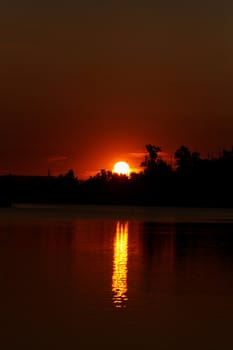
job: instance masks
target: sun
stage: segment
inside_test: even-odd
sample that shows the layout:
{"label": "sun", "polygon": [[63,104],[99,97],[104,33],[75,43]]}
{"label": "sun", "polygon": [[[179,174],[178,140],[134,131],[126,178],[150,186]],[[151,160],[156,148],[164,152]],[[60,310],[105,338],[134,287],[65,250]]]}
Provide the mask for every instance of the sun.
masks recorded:
{"label": "sun", "polygon": [[127,177],[130,173],[130,169],[129,165],[125,162],[124,161],[120,161],[116,163],[115,162],[113,169],[113,173],[117,173],[119,175],[127,175]]}

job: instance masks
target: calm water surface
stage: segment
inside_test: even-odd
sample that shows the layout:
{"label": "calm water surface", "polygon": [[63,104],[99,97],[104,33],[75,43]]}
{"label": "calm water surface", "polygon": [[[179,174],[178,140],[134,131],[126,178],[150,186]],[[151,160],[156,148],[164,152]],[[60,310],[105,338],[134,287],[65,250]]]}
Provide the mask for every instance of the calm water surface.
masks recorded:
{"label": "calm water surface", "polygon": [[181,222],[177,220],[161,223],[134,218],[127,221],[127,214],[122,219],[101,215],[85,216],[74,215],[68,216],[52,212],[48,209],[8,209],[0,213],[0,298],[1,302],[0,319],[1,349],[92,349],[96,347],[104,349],[139,349],[143,348],[164,349],[228,349],[233,347],[233,224],[228,222],[224,223],[203,222]]}

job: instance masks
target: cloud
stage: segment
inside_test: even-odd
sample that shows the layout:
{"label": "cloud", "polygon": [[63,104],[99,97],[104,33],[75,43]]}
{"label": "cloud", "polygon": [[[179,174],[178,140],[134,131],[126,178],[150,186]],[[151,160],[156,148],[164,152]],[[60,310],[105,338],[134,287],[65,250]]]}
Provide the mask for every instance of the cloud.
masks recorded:
{"label": "cloud", "polygon": [[[144,152],[132,152],[128,153],[128,156],[132,158],[144,158],[147,153],[146,151]],[[158,153],[162,158],[163,156],[166,157],[170,154],[167,152],[162,151]]]}
{"label": "cloud", "polygon": [[147,152],[132,152],[128,153],[128,156],[132,158],[144,158],[144,157],[146,153]]}

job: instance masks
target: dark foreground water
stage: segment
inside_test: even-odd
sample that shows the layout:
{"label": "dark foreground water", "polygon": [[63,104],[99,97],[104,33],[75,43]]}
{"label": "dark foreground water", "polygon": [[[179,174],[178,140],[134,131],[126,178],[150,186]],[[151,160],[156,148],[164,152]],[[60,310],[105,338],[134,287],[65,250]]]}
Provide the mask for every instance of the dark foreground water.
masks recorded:
{"label": "dark foreground water", "polygon": [[0,339],[1,349],[151,349],[233,349],[233,226],[230,213],[221,211],[216,221],[216,213],[209,211],[207,220],[199,220],[196,215],[192,221],[192,210],[189,211],[189,220],[185,220],[187,213],[182,216],[167,214],[170,219],[166,221],[166,210],[163,211],[163,220],[159,221],[158,208],[150,218],[145,215],[146,220],[134,210],[134,218],[125,210],[124,215],[116,215],[117,209],[110,215],[101,214],[93,208],[74,209],[71,216],[68,209],[52,210],[48,208],[18,208],[2,210],[0,214]]}

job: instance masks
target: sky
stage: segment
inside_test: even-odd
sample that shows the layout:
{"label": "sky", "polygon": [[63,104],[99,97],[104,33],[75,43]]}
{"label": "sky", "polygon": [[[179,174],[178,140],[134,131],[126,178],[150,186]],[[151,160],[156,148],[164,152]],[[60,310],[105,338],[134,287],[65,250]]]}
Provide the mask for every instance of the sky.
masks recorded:
{"label": "sky", "polygon": [[228,0],[176,1],[172,0],[114,1],[74,0],[58,1],[1,0],[0,13],[0,173],[36,175],[47,175],[49,168],[52,175],[64,173],[72,167],[78,177],[85,178],[103,169],[111,169],[117,160],[127,160],[132,168],[138,168],[143,158],[146,143],[160,145],[166,154],[171,154],[182,144],[202,153],[217,152],[223,147],[230,148],[233,143],[233,2]]}

